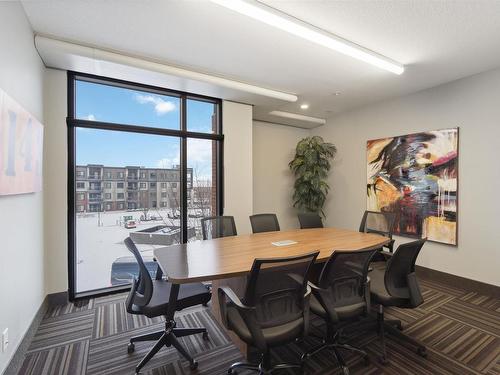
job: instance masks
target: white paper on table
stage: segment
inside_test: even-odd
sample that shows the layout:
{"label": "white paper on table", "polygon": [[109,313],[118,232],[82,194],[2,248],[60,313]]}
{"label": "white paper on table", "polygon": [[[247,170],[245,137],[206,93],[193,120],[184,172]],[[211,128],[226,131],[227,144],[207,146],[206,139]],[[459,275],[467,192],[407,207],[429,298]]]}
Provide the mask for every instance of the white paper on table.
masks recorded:
{"label": "white paper on table", "polygon": [[298,242],[291,240],[281,240],[283,241],[272,242],[272,245],[277,246],[286,246],[295,244]]}

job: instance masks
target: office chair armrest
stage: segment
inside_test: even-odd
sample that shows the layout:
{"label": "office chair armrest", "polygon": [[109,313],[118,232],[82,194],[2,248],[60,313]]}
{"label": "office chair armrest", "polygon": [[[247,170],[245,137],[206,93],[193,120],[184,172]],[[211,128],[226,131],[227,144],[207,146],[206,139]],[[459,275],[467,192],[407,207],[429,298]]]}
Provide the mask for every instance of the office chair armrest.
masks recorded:
{"label": "office chair armrest", "polygon": [[255,311],[255,307],[245,306],[239,298],[230,287],[226,286],[218,287],[218,296],[220,313],[222,322],[226,329],[230,329],[227,318],[227,300],[239,310],[245,312]]}
{"label": "office chair armrest", "polygon": [[309,281],[308,282],[308,287],[311,288],[312,292],[315,293],[322,292],[326,292],[329,290],[321,288],[315,285],[313,282]]}
{"label": "office chair armrest", "polygon": [[255,310],[255,307],[244,305],[240,299],[229,286],[223,286],[218,288],[218,292],[219,300],[222,300],[220,299],[226,300],[226,297],[229,298],[230,302],[235,305],[238,309],[249,311],[251,310]]}
{"label": "office chair armrest", "polygon": [[391,236],[390,238],[390,242],[387,244],[383,246],[387,248],[388,248],[391,254],[392,252],[393,254],[393,249],[395,241]]}
{"label": "office chair armrest", "polygon": [[367,314],[370,310],[371,308],[371,300],[370,283],[370,279],[368,276],[363,286],[364,290],[364,294],[366,306],[366,310]]}
{"label": "office chair armrest", "polygon": [[304,338],[308,336],[309,335],[310,319],[310,298],[312,293],[312,289],[308,284],[306,287],[306,291],[304,296],[303,315],[304,319],[303,336]]}

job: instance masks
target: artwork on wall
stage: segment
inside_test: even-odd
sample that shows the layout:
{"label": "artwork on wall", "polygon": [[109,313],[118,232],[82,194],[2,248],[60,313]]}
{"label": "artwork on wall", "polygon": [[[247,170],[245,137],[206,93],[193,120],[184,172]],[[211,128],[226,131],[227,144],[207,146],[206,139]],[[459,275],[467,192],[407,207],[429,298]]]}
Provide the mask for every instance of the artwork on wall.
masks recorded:
{"label": "artwork on wall", "polygon": [[396,213],[396,224],[395,233],[406,236],[425,238],[429,240],[448,244],[457,245],[458,169],[458,143],[459,133],[458,128],[452,128],[367,141],[367,209],[375,211],[388,211]]}
{"label": "artwork on wall", "polygon": [[0,195],[22,194],[41,191],[42,187],[43,126],[40,122],[13,99],[0,89]]}

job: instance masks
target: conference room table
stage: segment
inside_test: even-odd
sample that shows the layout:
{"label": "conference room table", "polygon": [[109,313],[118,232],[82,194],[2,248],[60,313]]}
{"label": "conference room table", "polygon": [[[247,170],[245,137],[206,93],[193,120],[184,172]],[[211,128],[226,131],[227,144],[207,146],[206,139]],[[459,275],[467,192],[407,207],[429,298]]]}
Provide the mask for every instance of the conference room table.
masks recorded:
{"label": "conference room table", "polygon": [[[251,269],[255,258],[271,258],[291,256],[295,256],[319,250],[318,263],[326,261],[334,251],[360,250],[377,246],[381,247],[389,242],[388,238],[377,234],[360,232],[336,228],[316,228],[314,229],[301,229],[250,234],[219,238],[210,240],[198,241],[158,248],[154,250],[154,256],[162,270],[172,284],[169,300],[169,310],[167,317],[173,319],[180,285],[194,282],[211,281],[213,289],[211,307],[214,318],[221,322],[217,292],[218,286],[229,285],[239,296],[243,293],[247,276]],[[245,356],[249,355],[247,345],[234,334],[228,331],[229,337]],[[294,243],[283,246],[277,246],[273,244],[282,241],[293,241]]]}

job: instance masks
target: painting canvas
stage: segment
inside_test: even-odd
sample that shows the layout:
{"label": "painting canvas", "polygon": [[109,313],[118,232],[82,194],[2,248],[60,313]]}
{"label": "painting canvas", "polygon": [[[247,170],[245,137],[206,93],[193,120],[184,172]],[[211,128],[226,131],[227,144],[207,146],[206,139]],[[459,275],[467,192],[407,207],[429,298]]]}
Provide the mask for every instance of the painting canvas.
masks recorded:
{"label": "painting canvas", "polygon": [[458,143],[459,135],[458,128],[451,128],[367,141],[367,208],[373,211],[392,212],[396,213],[396,222],[395,233],[406,236],[417,237],[457,246],[458,182]]}
{"label": "painting canvas", "polygon": [[0,89],[0,195],[21,194],[41,191],[42,187],[42,163],[43,141],[43,127],[41,123],[18,103],[8,95],[4,91]]}

